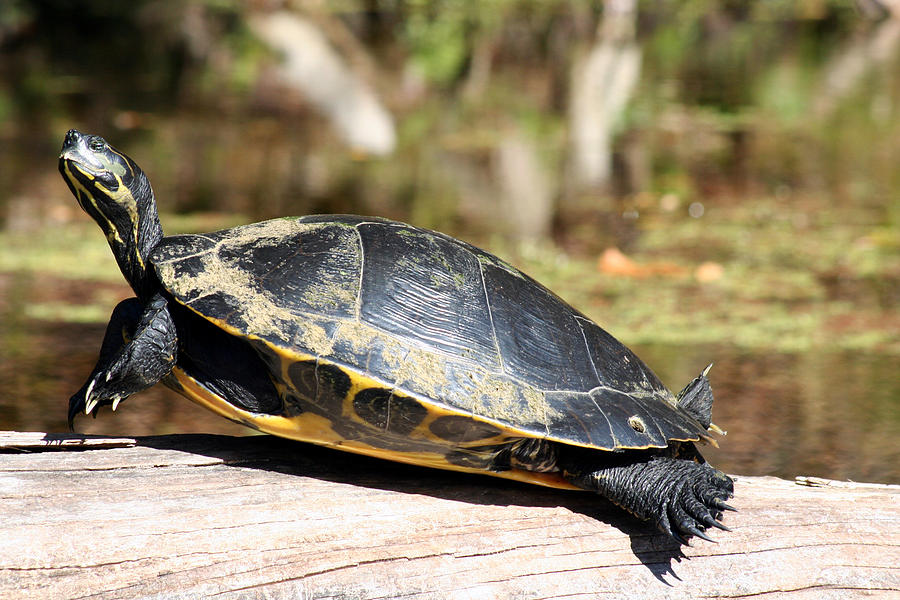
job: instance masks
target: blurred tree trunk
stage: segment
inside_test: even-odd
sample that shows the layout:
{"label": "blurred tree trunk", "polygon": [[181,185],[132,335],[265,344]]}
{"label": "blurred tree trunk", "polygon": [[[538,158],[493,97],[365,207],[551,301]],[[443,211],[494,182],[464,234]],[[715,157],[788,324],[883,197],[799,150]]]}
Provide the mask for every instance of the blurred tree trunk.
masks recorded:
{"label": "blurred tree trunk", "polygon": [[856,88],[870,71],[880,65],[896,61],[900,44],[900,0],[873,0],[867,4],[871,7],[862,13],[872,15],[874,5],[884,11],[884,18],[870,30],[869,35],[852,37],[848,42],[836,51],[824,69],[821,86],[815,102],[815,112],[820,118],[829,115],[840,105],[842,100]]}
{"label": "blurred tree trunk", "polygon": [[555,191],[550,175],[541,160],[536,143],[518,128],[513,128],[505,134],[495,150],[495,177],[500,193],[500,221],[505,224],[507,231],[519,241],[547,239],[550,235],[553,216]]}
{"label": "blurred tree trunk", "polygon": [[328,117],[340,138],[354,151],[363,155],[383,156],[392,153],[396,145],[396,134],[392,116],[369,85],[360,77],[334,48],[315,23],[299,15],[284,10],[269,13],[261,12],[253,15],[249,22],[253,33],[268,46],[280,54],[282,61],[276,70],[282,84],[301,93],[318,111]]}
{"label": "blurred tree trunk", "polygon": [[635,41],[636,0],[605,0],[603,16],[598,26],[596,41],[587,55],[573,64],[571,78],[570,129],[571,151],[571,184],[576,195],[588,194],[607,188],[612,170],[612,143],[615,129],[640,77],[641,53]]}

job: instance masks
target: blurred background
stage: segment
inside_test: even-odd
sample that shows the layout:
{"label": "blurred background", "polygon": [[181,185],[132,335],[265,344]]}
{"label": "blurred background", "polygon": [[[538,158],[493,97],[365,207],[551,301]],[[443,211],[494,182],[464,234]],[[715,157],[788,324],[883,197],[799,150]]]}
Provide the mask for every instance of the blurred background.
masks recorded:
{"label": "blurred background", "polygon": [[[538,279],[634,349],[673,391],[679,390],[713,360],[714,421],[730,433],[707,457],[729,472],[750,475],[808,475],[900,484],[900,0],[800,0],[796,1],[658,0],[323,1],[4,0],[0,5],[0,429],[64,432],[67,401],[92,369],[109,314],[118,301],[131,295],[97,226],[79,210],[56,169],[63,134],[71,127],[102,135],[141,164],[154,185],[166,232],[206,231],[281,215],[348,213],[379,215],[447,232],[496,253]],[[187,432],[250,433],[158,386],[95,418],[76,421],[82,432],[135,435]]]}

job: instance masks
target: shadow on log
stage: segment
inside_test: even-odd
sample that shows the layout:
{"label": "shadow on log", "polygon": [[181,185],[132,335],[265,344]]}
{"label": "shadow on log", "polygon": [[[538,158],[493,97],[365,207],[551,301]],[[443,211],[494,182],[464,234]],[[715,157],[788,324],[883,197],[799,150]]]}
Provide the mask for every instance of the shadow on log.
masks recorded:
{"label": "shadow on log", "polygon": [[797,480],[805,485],[773,478],[738,477],[734,503],[742,512],[725,517],[733,532],[717,532],[718,544],[695,540],[683,549],[592,494],[545,489],[487,477],[472,476],[395,464],[274,438],[192,435],[128,438],[0,432],[0,598],[246,598],[289,599],[699,598],[785,597],[798,598],[896,597],[900,584],[900,486]]}

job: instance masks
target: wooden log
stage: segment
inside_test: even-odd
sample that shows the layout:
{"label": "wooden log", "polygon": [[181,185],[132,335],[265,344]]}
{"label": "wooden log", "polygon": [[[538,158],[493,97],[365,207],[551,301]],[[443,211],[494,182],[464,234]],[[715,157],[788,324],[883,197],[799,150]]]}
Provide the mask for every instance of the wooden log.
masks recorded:
{"label": "wooden log", "polygon": [[148,598],[384,599],[607,598],[797,598],[900,597],[900,486],[804,480],[804,485],[768,477],[738,477],[734,502],[742,511],[725,516],[733,532],[715,532],[719,544],[697,540],[683,549],[592,494],[551,490],[488,477],[471,476],[394,464],[264,436],[242,437],[183,435],[131,439],[0,432],[0,598],[91,599]]}

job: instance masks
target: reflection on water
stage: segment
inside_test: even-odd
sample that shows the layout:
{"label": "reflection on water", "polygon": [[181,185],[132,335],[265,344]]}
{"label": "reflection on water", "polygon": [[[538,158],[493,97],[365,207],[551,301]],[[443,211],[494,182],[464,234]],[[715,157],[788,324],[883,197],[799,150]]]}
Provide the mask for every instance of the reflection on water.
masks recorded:
{"label": "reflection on water", "polygon": [[[746,353],[727,348],[644,346],[634,349],[672,389],[679,390],[711,360],[716,361],[711,377],[716,397],[713,420],[728,432],[719,449],[707,448],[704,453],[710,461],[728,472],[747,475],[773,475],[788,478],[801,474],[840,479],[900,483],[900,380],[897,376],[896,357],[860,354],[811,353],[794,355]],[[0,429],[54,431],[66,431],[66,400],[82,383],[93,366],[105,325],[81,325],[5,319],[0,326]],[[79,432],[134,435],[186,432],[241,434],[250,432],[200,408],[160,385],[123,403],[116,414],[106,410],[97,419],[81,418],[75,423]]]}

